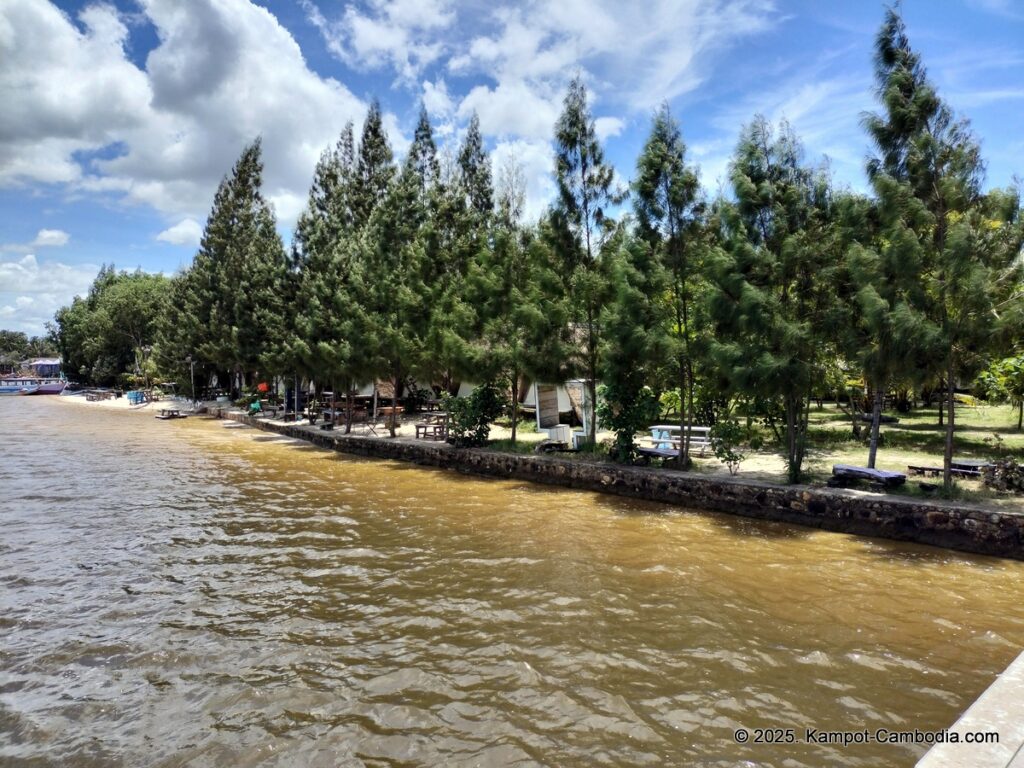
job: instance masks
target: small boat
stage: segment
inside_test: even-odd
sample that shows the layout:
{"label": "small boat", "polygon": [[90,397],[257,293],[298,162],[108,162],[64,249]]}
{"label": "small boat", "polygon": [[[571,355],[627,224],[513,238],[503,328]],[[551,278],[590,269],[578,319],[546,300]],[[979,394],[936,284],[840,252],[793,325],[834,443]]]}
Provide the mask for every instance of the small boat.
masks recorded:
{"label": "small boat", "polygon": [[63,379],[43,379],[31,377],[23,377],[9,376],[0,378],[0,395],[44,395],[61,394],[67,385],[67,381]]}

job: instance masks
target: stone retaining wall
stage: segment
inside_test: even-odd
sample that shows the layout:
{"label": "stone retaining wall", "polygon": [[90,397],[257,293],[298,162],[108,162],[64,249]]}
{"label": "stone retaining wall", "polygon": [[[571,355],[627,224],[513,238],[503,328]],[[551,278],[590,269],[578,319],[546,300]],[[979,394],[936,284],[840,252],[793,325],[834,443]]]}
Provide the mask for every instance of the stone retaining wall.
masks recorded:
{"label": "stone retaining wall", "polygon": [[563,459],[554,456],[513,454],[471,449],[456,449],[446,444],[346,435],[304,426],[256,419],[240,413],[218,411],[217,415],[334,450],[362,456],[398,460],[485,476],[517,479],[617,495],[849,533],[918,542],[976,553],[1024,559],[1024,515],[961,505],[888,497],[873,493],[797,485],[787,486],[727,477],[711,477],[672,470]]}

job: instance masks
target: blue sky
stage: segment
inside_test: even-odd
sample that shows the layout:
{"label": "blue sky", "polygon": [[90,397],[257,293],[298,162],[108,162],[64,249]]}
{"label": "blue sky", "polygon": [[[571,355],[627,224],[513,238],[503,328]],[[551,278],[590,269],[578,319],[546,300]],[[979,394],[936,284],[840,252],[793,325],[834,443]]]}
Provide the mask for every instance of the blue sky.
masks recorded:
{"label": "blue sky", "polygon": [[[720,190],[739,129],[757,113],[789,120],[803,139],[809,161],[828,160],[838,184],[864,190],[863,159],[870,149],[859,124],[861,112],[873,109],[872,46],[885,6],[861,0],[646,0],[627,3],[604,0],[510,3],[493,0],[371,0],[362,4],[333,0],[119,0],[100,3],[3,0],[0,4],[0,270],[0,327],[39,333],[55,309],[86,290],[101,263],[171,273],[190,263],[217,184],[247,142],[261,134],[265,146],[265,192],[274,205],[286,243],[306,195],[316,159],[349,119],[359,128],[370,99],[380,98],[394,147],[403,154],[421,103],[427,105],[441,144],[456,145],[473,110],[477,112],[496,166],[518,163],[527,182],[529,216],[537,216],[553,197],[550,137],[568,79],[579,70],[588,84],[599,132],[621,183],[629,181],[653,111],[663,101],[670,103],[710,195]],[[902,6],[911,39],[943,97],[972,123],[982,142],[990,186],[1005,186],[1024,169],[1024,0],[905,0]]]}

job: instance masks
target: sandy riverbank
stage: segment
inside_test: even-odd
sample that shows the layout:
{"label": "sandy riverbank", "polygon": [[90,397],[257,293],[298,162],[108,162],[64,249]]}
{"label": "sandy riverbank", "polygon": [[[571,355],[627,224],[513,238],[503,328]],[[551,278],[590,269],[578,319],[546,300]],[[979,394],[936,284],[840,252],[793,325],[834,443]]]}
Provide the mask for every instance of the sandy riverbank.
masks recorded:
{"label": "sandy riverbank", "polygon": [[[125,397],[94,401],[88,401],[84,395],[53,397],[55,401],[85,407],[154,413],[163,408],[175,407],[190,411],[192,404],[188,401],[168,399],[141,405],[130,405]],[[784,478],[784,465],[777,454],[754,454],[743,464],[743,475],[761,480],[776,481]],[[694,470],[703,474],[728,475],[727,468],[707,451],[705,456],[694,456]],[[528,421],[526,429],[520,428],[517,432],[517,440],[526,446],[538,443],[547,438],[546,432],[533,431]],[[415,424],[420,420],[420,416],[407,416],[405,421],[399,423],[395,436],[400,439],[415,440]],[[387,428],[376,427],[376,436],[369,431],[365,424],[353,424],[351,435],[388,438],[389,434]],[[490,439],[494,441],[511,440],[511,429],[497,424],[491,427]],[[200,403],[200,408],[235,410],[229,404],[212,402]],[[598,442],[609,442],[614,439],[613,433],[602,429],[597,436]],[[268,421],[283,423],[283,420],[266,417]],[[341,435],[344,431],[344,426],[339,426],[335,428]],[[299,424],[309,424],[304,420]]]}
{"label": "sandy riverbank", "polygon": [[84,394],[79,395],[62,395],[48,397],[50,401],[71,405],[101,409],[148,412],[156,412],[164,408],[178,408],[182,410],[191,410],[191,404],[187,401],[168,399],[137,405],[130,404],[127,397],[113,398],[104,400],[88,401]]}

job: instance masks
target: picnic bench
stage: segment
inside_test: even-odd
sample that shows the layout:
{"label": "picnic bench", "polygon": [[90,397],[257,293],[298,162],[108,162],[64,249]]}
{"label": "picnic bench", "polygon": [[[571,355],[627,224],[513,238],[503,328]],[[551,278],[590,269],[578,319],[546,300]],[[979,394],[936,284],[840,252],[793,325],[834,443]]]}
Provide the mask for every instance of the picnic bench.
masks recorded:
{"label": "picnic bench", "polygon": [[161,420],[169,420],[173,419],[186,418],[187,416],[180,413],[180,410],[175,408],[166,408],[164,409],[160,409],[159,413],[154,417]]}
{"label": "picnic bench", "polygon": [[[980,477],[986,467],[991,466],[990,462],[979,460],[952,460],[950,474],[957,477],[972,478]],[[944,467],[938,466],[908,465],[908,470],[910,474],[935,477],[941,476],[944,472]]]}
{"label": "picnic bench", "polygon": [[866,480],[876,485],[887,488],[899,486],[906,482],[906,475],[898,472],[846,465],[833,465],[833,477],[829,480],[828,485],[833,487],[845,485],[855,482]]}
{"label": "picnic bench", "polygon": [[[651,435],[649,439],[655,449],[676,449],[677,455],[685,438],[685,432],[680,425],[667,425],[662,424],[649,426]],[[690,429],[690,438],[689,442],[691,453],[695,448],[703,458],[706,449],[710,447],[710,427],[692,425]]]}
{"label": "picnic bench", "polygon": [[639,456],[643,459],[643,463],[649,463],[652,459],[669,460],[678,458],[680,453],[679,449],[667,447],[664,448],[655,446],[653,447],[639,446],[636,450]]}
{"label": "picnic bench", "polygon": [[426,439],[443,441],[447,439],[448,433],[448,413],[444,412],[425,413],[423,421],[415,424],[415,439]]}

